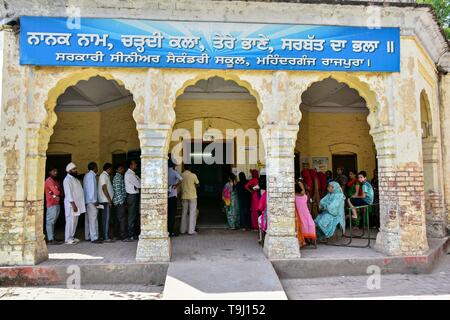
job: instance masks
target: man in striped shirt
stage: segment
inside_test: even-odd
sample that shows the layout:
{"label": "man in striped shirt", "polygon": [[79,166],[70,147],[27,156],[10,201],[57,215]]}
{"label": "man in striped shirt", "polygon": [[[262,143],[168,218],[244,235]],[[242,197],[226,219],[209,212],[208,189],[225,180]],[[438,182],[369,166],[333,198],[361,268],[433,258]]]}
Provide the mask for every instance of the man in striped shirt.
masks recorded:
{"label": "man in striped shirt", "polygon": [[128,227],[126,201],[126,195],[124,176],[125,169],[123,165],[118,164],[115,169],[116,173],[113,179],[113,191],[114,195],[112,200],[114,207],[114,233],[119,235],[119,239],[123,241],[130,241],[128,237]]}

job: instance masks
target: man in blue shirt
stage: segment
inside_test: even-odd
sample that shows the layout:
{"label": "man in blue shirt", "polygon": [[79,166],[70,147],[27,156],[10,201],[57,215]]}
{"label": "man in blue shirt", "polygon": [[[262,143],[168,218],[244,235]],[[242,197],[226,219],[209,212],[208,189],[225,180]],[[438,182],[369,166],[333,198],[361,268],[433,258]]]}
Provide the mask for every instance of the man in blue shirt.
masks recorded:
{"label": "man in blue shirt", "polygon": [[125,242],[131,241],[128,237],[128,224],[126,202],[127,194],[125,188],[125,184],[124,177],[125,169],[124,165],[120,164],[116,166],[116,173],[113,179],[113,186],[114,194],[113,199],[114,211],[114,233],[119,235],[119,239]]}
{"label": "man in blue shirt", "polygon": [[357,220],[357,213],[355,207],[364,206],[373,204],[374,195],[374,191],[372,186],[367,180],[367,175],[365,171],[361,171],[358,175],[358,179],[362,187],[362,194],[360,195],[356,194],[347,200],[350,207],[352,210],[352,218]]}

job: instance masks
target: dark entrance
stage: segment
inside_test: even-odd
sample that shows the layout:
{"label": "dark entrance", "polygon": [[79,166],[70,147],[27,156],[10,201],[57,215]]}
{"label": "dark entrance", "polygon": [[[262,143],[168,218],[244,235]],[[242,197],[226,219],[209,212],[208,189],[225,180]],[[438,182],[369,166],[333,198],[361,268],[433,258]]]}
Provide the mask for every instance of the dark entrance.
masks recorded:
{"label": "dark entrance", "polygon": [[196,174],[200,182],[198,190],[198,205],[199,215],[197,223],[198,227],[227,227],[226,215],[223,211],[222,194],[223,187],[227,180],[232,167],[230,158],[232,154],[232,144],[228,144],[221,142],[191,142],[191,149],[190,154],[191,168],[192,172]]}
{"label": "dark entrance", "polygon": [[333,174],[336,176],[338,167],[343,167],[344,169],[344,174],[348,176],[348,171],[352,170],[357,173],[358,172],[357,161],[357,155],[355,154],[351,154],[347,155],[332,155]]}

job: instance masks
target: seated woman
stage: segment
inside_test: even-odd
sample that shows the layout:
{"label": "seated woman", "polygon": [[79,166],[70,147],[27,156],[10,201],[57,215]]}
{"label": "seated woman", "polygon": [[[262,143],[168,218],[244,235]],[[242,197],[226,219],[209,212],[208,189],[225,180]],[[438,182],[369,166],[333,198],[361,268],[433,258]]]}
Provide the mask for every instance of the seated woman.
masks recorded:
{"label": "seated woman", "polygon": [[321,213],[315,218],[316,229],[316,233],[319,240],[330,238],[334,233],[339,223],[343,231],[345,231],[345,213],[344,209],[345,197],[339,184],[340,183],[334,182],[330,182],[327,188],[328,193],[320,202],[319,209],[320,207]]}
{"label": "seated woman", "polygon": [[353,170],[350,170],[349,173],[349,179],[346,185],[346,194],[347,198],[350,198],[355,195],[360,195],[361,193],[361,189],[360,187],[361,185],[356,174]]}
{"label": "seated woman", "polygon": [[308,196],[302,179],[299,179],[295,186],[295,199],[296,219],[296,223],[297,237],[302,248],[305,244],[305,238],[307,239],[316,240],[316,234],[315,225],[307,205],[308,200]]}

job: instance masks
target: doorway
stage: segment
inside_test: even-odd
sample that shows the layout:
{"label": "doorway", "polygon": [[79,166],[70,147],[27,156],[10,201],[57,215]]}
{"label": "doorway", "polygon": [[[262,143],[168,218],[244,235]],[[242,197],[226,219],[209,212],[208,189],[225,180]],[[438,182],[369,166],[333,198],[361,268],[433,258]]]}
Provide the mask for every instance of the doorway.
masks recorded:
{"label": "doorway", "polygon": [[353,171],[357,173],[358,172],[357,159],[357,155],[355,154],[350,154],[348,155],[332,155],[332,156],[333,173],[335,177],[337,174],[337,168],[342,167],[344,168],[344,174],[347,175],[349,171]]}
{"label": "doorway", "polygon": [[201,228],[227,228],[227,223],[226,215],[223,211],[222,192],[223,187],[228,180],[228,176],[232,171],[231,156],[233,153],[233,143],[226,143],[222,141],[211,142],[199,141],[191,141],[187,143],[190,145],[190,149],[184,150],[183,154],[188,158],[191,165],[191,171],[197,175],[200,183],[198,190],[197,189],[199,215],[197,225]]}

